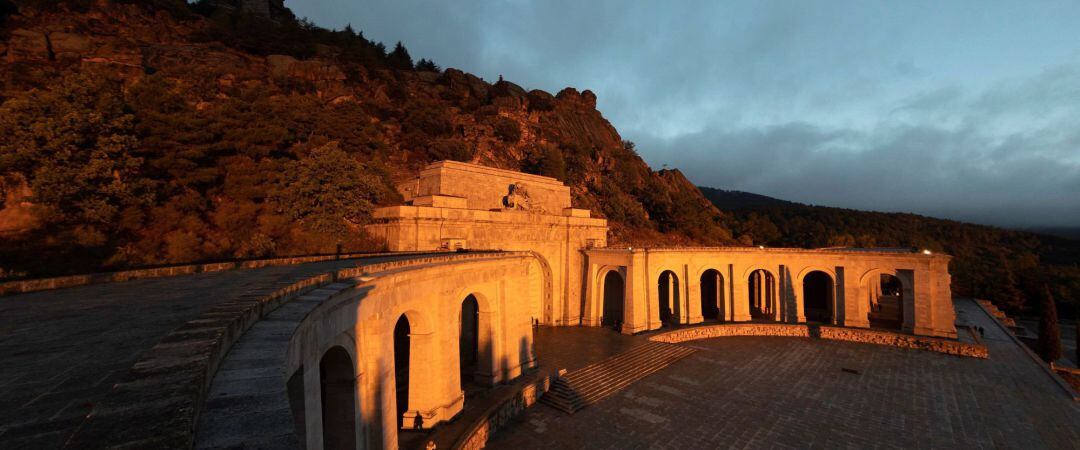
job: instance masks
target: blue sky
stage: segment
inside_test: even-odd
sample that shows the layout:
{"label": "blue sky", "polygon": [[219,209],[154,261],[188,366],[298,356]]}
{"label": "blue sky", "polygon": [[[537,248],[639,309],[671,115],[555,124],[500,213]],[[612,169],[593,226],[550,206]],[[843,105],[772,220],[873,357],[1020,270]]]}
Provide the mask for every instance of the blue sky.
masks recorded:
{"label": "blue sky", "polygon": [[423,57],[494,80],[500,75],[525,87],[555,92],[569,85],[598,94],[598,107],[653,167],[678,167],[699,185],[748,191],[806,203],[885,211],[903,211],[1004,226],[1080,226],[1080,10],[1080,2],[912,1],[682,1],[678,2],[601,0],[420,1],[288,0],[285,5],[322,26],[338,29],[349,23],[375,41],[404,42],[415,59]]}

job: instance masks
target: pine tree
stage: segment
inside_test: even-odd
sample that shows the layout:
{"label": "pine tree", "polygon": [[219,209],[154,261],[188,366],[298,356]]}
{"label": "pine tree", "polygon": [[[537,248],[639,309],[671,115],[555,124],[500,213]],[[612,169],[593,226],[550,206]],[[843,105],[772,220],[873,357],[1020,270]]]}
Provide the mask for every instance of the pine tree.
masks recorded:
{"label": "pine tree", "polygon": [[1017,279],[1004,253],[998,253],[998,262],[994,267],[994,278],[996,281],[992,286],[989,295],[989,299],[997,306],[1010,311],[1015,311],[1023,308],[1025,302],[1023,294],[1017,287]]}
{"label": "pine tree", "polygon": [[388,56],[388,63],[391,68],[402,70],[411,70],[414,68],[412,59],[404,45],[399,40]]}
{"label": "pine tree", "polygon": [[1041,300],[1039,330],[1038,343],[1037,350],[1040,357],[1047,362],[1052,362],[1062,357],[1062,353],[1056,306],[1052,295],[1048,285],[1044,285],[1042,291]]}
{"label": "pine tree", "polygon": [[441,68],[431,60],[421,58],[416,65],[416,70],[421,71],[441,72]]}

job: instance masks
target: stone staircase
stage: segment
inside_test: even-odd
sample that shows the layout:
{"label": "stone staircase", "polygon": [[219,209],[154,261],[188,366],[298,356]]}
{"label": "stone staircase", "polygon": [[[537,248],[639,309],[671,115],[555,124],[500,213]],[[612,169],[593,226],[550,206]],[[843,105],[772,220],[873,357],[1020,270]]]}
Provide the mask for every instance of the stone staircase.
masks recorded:
{"label": "stone staircase", "polygon": [[548,392],[541,398],[542,402],[566,413],[571,414],[589,405],[593,404],[650,374],[656,372],[693,353],[694,349],[681,346],[650,341],[619,354],[564,375],[555,380]]}

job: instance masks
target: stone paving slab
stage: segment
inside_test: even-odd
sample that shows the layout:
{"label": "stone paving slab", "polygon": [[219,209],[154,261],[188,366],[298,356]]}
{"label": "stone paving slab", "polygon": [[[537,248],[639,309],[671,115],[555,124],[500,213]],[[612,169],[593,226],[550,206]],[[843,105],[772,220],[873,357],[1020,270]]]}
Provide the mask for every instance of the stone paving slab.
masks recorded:
{"label": "stone paving slab", "polygon": [[105,396],[117,382],[122,381],[140,354],[151,348],[172,330],[197,317],[217,304],[264,287],[269,291],[298,280],[342,268],[414,257],[414,255],[317,262],[291,266],[277,266],[85,286],[0,297],[0,361],[0,430],[0,448],[56,448],[62,446],[93,406]]}
{"label": "stone paving slab", "polygon": [[983,360],[864,344],[781,337],[730,337],[684,343],[701,351],[636,383],[625,390],[570,417],[547,407],[532,407],[517,426],[496,435],[488,447],[497,449],[566,448],[614,449],[667,448],[1080,448],[1080,403],[1070,400],[1038,367],[973,304],[956,303],[968,321],[984,327],[991,358]]}

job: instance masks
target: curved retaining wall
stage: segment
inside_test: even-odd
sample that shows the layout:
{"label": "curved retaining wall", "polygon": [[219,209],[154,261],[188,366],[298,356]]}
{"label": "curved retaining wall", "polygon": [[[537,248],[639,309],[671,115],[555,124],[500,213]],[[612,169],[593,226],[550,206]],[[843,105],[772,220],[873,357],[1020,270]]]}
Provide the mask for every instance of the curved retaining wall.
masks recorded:
{"label": "curved retaining wall", "polygon": [[419,254],[435,253],[429,251],[425,252],[350,253],[346,254],[301,256],[199,264],[180,265],[111,272],[106,272],[36,279],[11,281],[0,283],[0,296],[88,285],[144,279],[178,276],[245,268],[247,269],[283,265],[292,265],[333,260],[352,259],[377,255],[383,256],[388,255]]}
{"label": "curved retaining wall", "polygon": [[192,448],[194,441],[194,430],[214,376],[234,343],[256,322],[283,304],[301,295],[339,280],[361,276],[368,273],[433,262],[491,257],[492,253],[466,253],[430,256],[345,269],[309,277],[284,285],[259,287],[216,305],[201,316],[175,329],[137,360],[130,370],[127,380],[116,385],[110,393],[96,405],[75,434],[66,444],[65,448]]}
{"label": "curved retaining wall", "polygon": [[737,336],[766,336],[801,337],[864,343],[930,351],[946,354],[986,359],[989,355],[986,346],[949,340],[866,329],[825,326],[814,326],[798,324],[776,324],[742,323],[693,327],[680,329],[655,335],[648,339],[655,341],[669,343],[677,343],[700,339]]}

